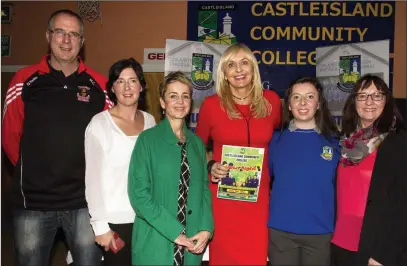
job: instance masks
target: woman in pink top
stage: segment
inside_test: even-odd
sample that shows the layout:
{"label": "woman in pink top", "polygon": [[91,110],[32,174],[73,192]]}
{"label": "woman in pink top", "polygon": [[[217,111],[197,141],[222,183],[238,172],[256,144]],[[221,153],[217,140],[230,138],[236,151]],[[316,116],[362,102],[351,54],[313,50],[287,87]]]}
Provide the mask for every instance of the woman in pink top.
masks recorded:
{"label": "woman in pink top", "polygon": [[355,84],[353,93],[349,97],[345,104],[342,125],[344,136],[340,143],[342,155],[338,169],[337,182],[337,217],[335,229],[332,241],[333,245],[332,251],[335,266],[370,265],[407,265],[407,165],[405,161],[407,157],[407,135],[403,121],[390,91],[386,84],[381,78],[369,74],[364,76]]}

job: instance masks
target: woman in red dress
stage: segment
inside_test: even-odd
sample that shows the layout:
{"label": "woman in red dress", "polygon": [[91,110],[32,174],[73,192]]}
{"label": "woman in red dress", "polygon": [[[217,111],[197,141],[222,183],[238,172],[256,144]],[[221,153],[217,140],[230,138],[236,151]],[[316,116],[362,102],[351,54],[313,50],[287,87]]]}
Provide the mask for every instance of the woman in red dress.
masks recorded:
{"label": "woman in red dress", "polygon": [[[217,72],[216,89],[216,95],[207,97],[201,107],[196,130],[196,134],[201,137],[206,145],[211,138],[213,142],[213,160],[208,162],[208,170],[212,182],[211,186],[213,201],[213,212],[215,224],[215,232],[209,248],[209,265],[267,265],[268,234],[267,227],[270,180],[267,163],[268,145],[272,137],[273,131],[280,124],[281,102],[277,94],[272,91],[263,90],[257,61],[250,49],[242,44],[236,44],[229,47],[221,57]],[[261,148],[265,149],[258,197],[257,202],[221,199],[217,198],[217,184],[221,178],[226,177],[228,168],[220,163],[223,145],[228,145]]]}

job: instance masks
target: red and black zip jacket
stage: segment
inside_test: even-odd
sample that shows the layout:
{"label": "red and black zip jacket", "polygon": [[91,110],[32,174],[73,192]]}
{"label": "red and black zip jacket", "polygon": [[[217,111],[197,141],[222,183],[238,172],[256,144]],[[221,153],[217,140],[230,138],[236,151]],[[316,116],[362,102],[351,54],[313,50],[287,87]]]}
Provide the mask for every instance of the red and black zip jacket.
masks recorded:
{"label": "red and black zip jacket", "polygon": [[49,56],[45,56],[39,64],[29,66],[17,72],[13,78],[6,95],[2,125],[2,145],[11,162],[16,166],[13,185],[13,195],[15,207],[34,210],[70,210],[86,207],[85,192],[85,171],[84,138],[85,129],[93,116],[102,111],[112,106],[105,89],[106,79],[100,74],[84,65],[81,60],[77,71],[68,77],[64,76],[62,72],[52,69],[48,63]]}

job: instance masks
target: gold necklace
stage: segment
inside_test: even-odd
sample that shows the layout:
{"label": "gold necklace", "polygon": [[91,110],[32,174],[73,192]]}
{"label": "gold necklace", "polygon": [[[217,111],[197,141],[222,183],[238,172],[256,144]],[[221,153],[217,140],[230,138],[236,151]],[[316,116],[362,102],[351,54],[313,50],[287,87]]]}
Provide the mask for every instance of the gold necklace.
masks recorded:
{"label": "gold necklace", "polygon": [[250,93],[246,96],[242,98],[240,97],[235,96],[232,92],[232,96],[237,99],[241,101],[243,101],[249,97],[250,95]]}
{"label": "gold necklace", "polygon": [[232,93],[231,93],[233,97],[241,101],[242,101],[246,100],[250,95],[251,97],[251,93],[253,89],[251,89],[248,94],[247,96],[243,97],[239,97],[235,95]]}

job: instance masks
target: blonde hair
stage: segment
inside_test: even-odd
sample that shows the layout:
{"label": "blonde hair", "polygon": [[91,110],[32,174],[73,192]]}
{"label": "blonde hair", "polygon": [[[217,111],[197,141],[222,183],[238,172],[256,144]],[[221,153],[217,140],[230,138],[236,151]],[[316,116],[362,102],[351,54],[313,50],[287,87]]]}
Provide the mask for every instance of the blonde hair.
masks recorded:
{"label": "blonde hair", "polygon": [[268,100],[263,97],[263,89],[259,70],[257,60],[249,48],[243,44],[238,43],[228,47],[221,57],[217,71],[216,90],[217,95],[221,98],[221,107],[226,111],[229,118],[232,119],[237,119],[242,118],[241,113],[236,109],[229,83],[226,79],[224,72],[224,68],[230,58],[235,55],[240,51],[243,51],[251,62],[253,74],[250,92],[251,90],[252,101],[250,105],[252,116],[256,118],[261,118],[271,114],[271,105]]}
{"label": "blonde hair", "polygon": [[192,83],[191,81],[183,72],[179,71],[174,71],[176,72],[171,72],[164,77],[164,79],[160,85],[159,89],[160,95],[161,98],[164,99],[165,93],[167,90],[168,85],[174,82],[178,82],[177,81],[183,84],[188,86],[190,90],[190,94],[192,95]]}

